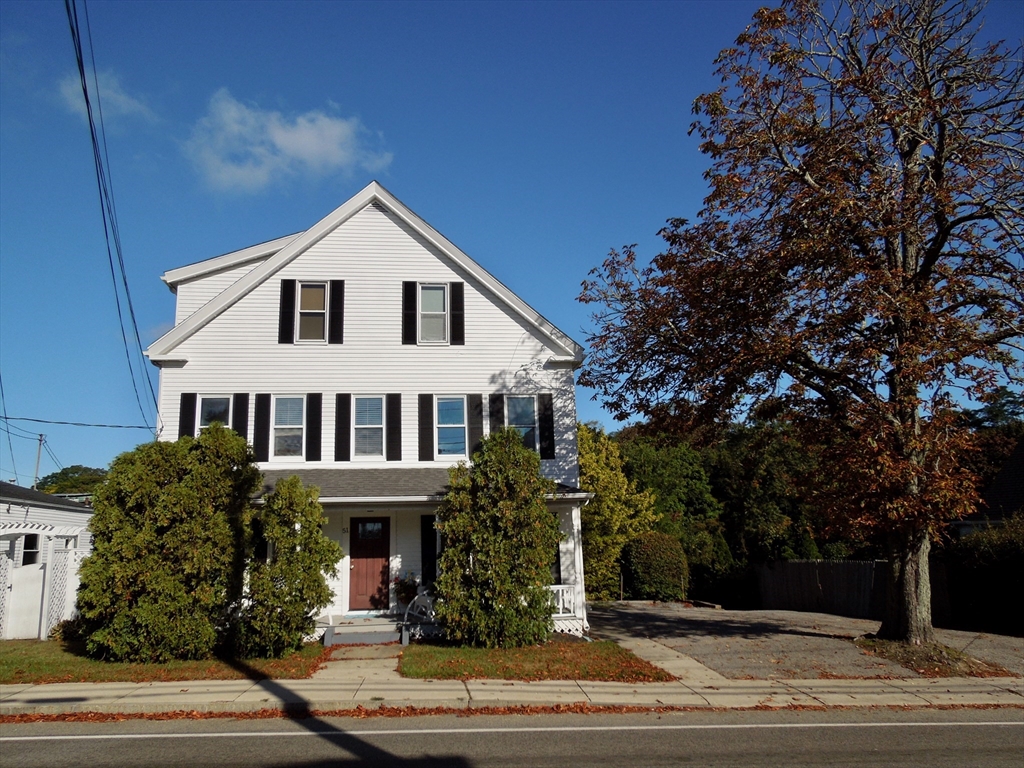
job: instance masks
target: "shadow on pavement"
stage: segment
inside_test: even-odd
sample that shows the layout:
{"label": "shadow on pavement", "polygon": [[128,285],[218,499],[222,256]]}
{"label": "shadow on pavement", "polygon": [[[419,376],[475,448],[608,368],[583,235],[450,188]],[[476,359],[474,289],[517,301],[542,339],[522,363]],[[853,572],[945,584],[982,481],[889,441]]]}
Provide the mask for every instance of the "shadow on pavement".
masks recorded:
{"label": "shadow on pavement", "polygon": [[287,703],[282,706],[288,717],[310,732],[347,753],[336,758],[312,759],[302,756],[293,761],[274,764],[283,768],[329,768],[333,766],[394,766],[398,768],[436,768],[446,766],[471,768],[471,763],[458,756],[404,758],[396,755],[325,721],[313,712],[306,701],[287,701],[296,694],[274,680],[263,677],[261,673],[240,660],[227,660],[231,666],[245,675],[268,693]]}
{"label": "shadow on pavement", "polygon": [[782,620],[775,620],[763,616],[746,618],[733,612],[708,609],[670,609],[653,603],[650,607],[636,608],[627,605],[605,604],[588,608],[588,615],[592,633],[598,636],[610,632],[636,637],[660,638],[723,638],[763,639],[770,636],[785,635],[808,637],[830,637],[848,639],[864,633],[855,629],[840,632],[797,626]]}

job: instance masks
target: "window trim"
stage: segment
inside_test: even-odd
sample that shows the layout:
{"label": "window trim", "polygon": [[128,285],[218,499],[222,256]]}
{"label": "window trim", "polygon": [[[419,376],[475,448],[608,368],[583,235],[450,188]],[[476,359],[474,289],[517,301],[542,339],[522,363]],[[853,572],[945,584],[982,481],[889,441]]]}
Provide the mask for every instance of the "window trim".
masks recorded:
{"label": "window trim", "polygon": [[[330,280],[297,280],[295,292],[294,335],[293,343],[306,345],[310,344],[314,345],[327,344],[330,333],[329,325],[330,315]],[[304,311],[306,315],[315,314],[322,314],[323,320],[323,338],[311,339],[301,339],[301,321]],[[324,310],[302,310],[302,289],[306,286],[322,286],[324,293]]]}
{"label": "window trim", "polygon": [[[351,394],[350,439],[350,461],[377,462],[386,461],[387,451],[387,398],[385,394]],[[356,421],[356,399],[378,399],[381,404],[381,424],[357,426]],[[358,455],[357,450],[357,443],[356,439],[357,429],[370,429],[381,429],[381,453],[377,455]]]}
{"label": "window trim", "polygon": [[198,437],[202,430],[210,425],[202,425],[202,404],[204,399],[227,399],[228,403],[228,419],[222,423],[225,428],[231,429],[234,412],[234,396],[230,394],[216,393],[205,394],[197,393],[196,398],[196,407],[194,436]]}
{"label": "window trim", "polygon": [[533,421],[534,443],[532,450],[539,454],[540,450],[540,420],[538,396],[536,394],[530,395],[507,393],[504,397],[504,406],[505,426],[508,427],[518,428],[519,425],[512,425],[510,422],[510,413],[511,409],[509,401],[515,398],[532,400],[533,404]]}
{"label": "window trim", "polygon": [[[417,344],[429,346],[449,346],[451,342],[451,291],[449,283],[439,282],[418,282],[417,287]],[[444,296],[444,311],[426,313],[432,316],[444,315],[444,338],[440,340],[423,339],[423,322],[424,311],[422,307],[423,288],[442,288]]]}
{"label": "window trim", "polygon": [[[471,447],[468,443],[469,438],[468,427],[468,404],[466,395],[435,395],[433,407],[434,441],[434,460],[452,460],[469,459],[469,451]],[[442,426],[446,428],[451,428],[461,426],[463,434],[464,451],[460,454],[440,452],[441,441],[439,431]],[[441,425],[438,421],[438,409],[442,400],[459,400],[462,404],[463,416],[461,425]]]}
{"label": "window trim", "polygon": [[[308,410],[306,394],[272,394],[271,400],[269,461],[297,462],[305,460]],[[301,452],[297,455],[276,455],[276,432],[278,428],[295,429],[296,425],[276,425],[277,402],[281,399],[300,399],[302,403],[302,423],[300,428],[301,432],[299,440]]]}

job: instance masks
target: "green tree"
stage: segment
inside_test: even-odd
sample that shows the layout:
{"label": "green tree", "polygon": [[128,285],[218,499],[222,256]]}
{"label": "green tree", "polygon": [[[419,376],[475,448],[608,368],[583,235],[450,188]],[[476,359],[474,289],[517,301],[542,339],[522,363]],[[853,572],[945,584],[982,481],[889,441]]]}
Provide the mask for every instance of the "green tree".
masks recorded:
{"label": "green tree", "polygon": [[645,531],[650,530],[656,519],[653,494],[639,490],[624,474],[622,460],[617,443],[600,429],[579,423],[577,430],[581,489],[594,494],[593,499],[581,509],[584,571],[588,599],[612,599],[620,593],[620,555],[624,543]]}
{"label": "green tree", "polygon": [[556,518],[544,499],[555,487],[541,475],[538,454],[524,447],[518,430],[504,427],[485,438],[470,467],[461,462],[449,470],[449,491],[437,512],[437,525],[444,542],[436,588],[439,597],[437,613],[448,639],[470,645],[490,647],[516,647],[544,641],[552,631],[552,611],[550,591],[551,569],[561,536]]}
{"label": "green tree", "polygon": [[249,567],[245,597],[238,617],[237,650],[242,657],[279,657],[300,647],[305,637],[315,629],[315,615],[330,602],[333,594],[326,581],[326,576],[336,576],[336,565],[342,556],[341,547],[321,534],[325,519],[316,488],[305,488],[298,476],[280,480],[255,513],[253,523],[254,537],[266,543],[267,559],[253,559]]}
{"label": "green tree", "polygon": [[160,662],[172,659],[205,658],[212,654],[241,597],[250,502],[262,480],[246,441],[233,432],[216,425],[203,430],[199,437],[145,444],[114,459],[107,481],[96,489],[91,529],[94,539],[93,553],[82,562],[78,603],[89,653],[96,657],[122,661]]}
{"label": "green tree", "polygon": [[802,441],[793,429],[782,422],[770,421],[753,421],[747,424],[729,426],[721,440],[703,451],[713,493],[723,506],[721,519],[730,548],[737,559],[745,564],[757,564],[780,559],[815,559],[819,554],[809,531],[808,484],[812,479],[815,466],[814,451]]}
{"label": "green tree", "polygon": [[971,436],[952,412],[952,392],[964,386],[976,400],[1002,384],[1020,383],[1024,368],[1020,319],[1024,301],[1024,82],[1020,52],[980,41],[980,4],[939,0],[845,0],[826,6],[817,0],[786,0],[779,9],[760,8],[750,25],[716,61],[722,87],[695,100],[695,131],[709,160],[709,194],[695,223],[674,218],[662,233],[667,247],[644,269],[631,248],[612,254],[584,285],[580,300],[601,305],[580,383],[596,388],[616,414],[652,414],[669,405],[705,424],[725,420],[761,401],[777,398],[800,419],[811,443],[826,446],[815,507],[879,540],[888,560],[888,596],[879,635],[917,644],[932,640],[928,556],[932,541],[948,520],[970,512],[978,498],[971,477],[957,459]]}
{"label": "green tree", "polygon": [[37,489],[46,493],[56,494],[73,493],[92,493],[96,486],[104,480],[108,473],[106,469],[88,467],[81,465],[72,465],[45,476],[38,480],[36,484]]}
{"label": "green tree", "polygon": [[699,453],[677,437],[664,435],[648,436],[632,434],[621,442],[627,476],[640,488],[655,494],[656,529],[678,538],[683,547],[693,579],[694,591],[705,592],[715,580],[732,569],[734,563],[719,518],[723,508],[713,494]]}

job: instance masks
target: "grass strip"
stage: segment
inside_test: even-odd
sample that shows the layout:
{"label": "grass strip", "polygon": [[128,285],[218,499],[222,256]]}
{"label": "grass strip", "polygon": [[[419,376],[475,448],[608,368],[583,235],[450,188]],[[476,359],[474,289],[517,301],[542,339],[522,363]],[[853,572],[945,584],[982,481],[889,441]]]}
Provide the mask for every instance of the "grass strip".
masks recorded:
{"label": "grass strip", "polygon": [[675,678],[667,672],[637,657],[629,651],[610,641],[585,642],[562,639],[557,636],[546,644],[521,648],[499,649],[473,648],[426,642],[413,644],[402,650],[398,670],[405,677],[427,679],[494,679],[527,681],[550,680],[576,680],[639,683],[671,681]]}
{"label": "grass strip", "polygon": [[331,650],[317,643],[308,644],[298,651],[281,659],[259,659],[247,660],[215,659],[158,663],[132,663],[101,661],[87,657],[81,644],[68,642],[29,640],[0,640],[0,684],[28,684],[82,682],[147,682],[242,679],[302,679],[308,677],[328,660]]}

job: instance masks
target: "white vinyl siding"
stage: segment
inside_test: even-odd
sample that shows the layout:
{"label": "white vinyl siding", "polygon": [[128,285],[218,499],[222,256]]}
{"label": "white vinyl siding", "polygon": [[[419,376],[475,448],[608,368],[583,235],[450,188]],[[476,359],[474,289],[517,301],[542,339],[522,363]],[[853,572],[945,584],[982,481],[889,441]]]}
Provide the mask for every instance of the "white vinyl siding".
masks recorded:
{"label": "white vinyl siding", "polygon": [[179,284],[176,289],[176,300],[175,323],[179,324],[196,311],[262,263],[263,259],[216,272]]}
{"label": "white vinyl siding", "polygon": [[[182,367],[165,366],[161,371],[162,438],[175,439],[181,392],[323,392],[322,462],[313,466],[334,466],[335,393],[402,393],[402,462],[380,462],[380,466],[418,466],[417,397],[422,393],[481,393],[485,403],[490,393],[530,394],[541,391],[554,393],[556,459],[542,462],[545,476],[572,485],[578,480],[575,441],[575,384],[572,370],[548,365],[550,357],[564,355],[516,315],[389,211],[372,204],[330,233],[183,342],[174,350],[189,361]],[[306,280],[312,276],[324,281],[345,280],[345,345],[278,344],[280,279]],[[402,281],[414,281],[422,285],[447,285],[458,281],[465,282],[465,345],[402,345]],[[248,429],[254,435],[254,403],[250,401]],[[272,452],[267,469],[278,463]]]}

